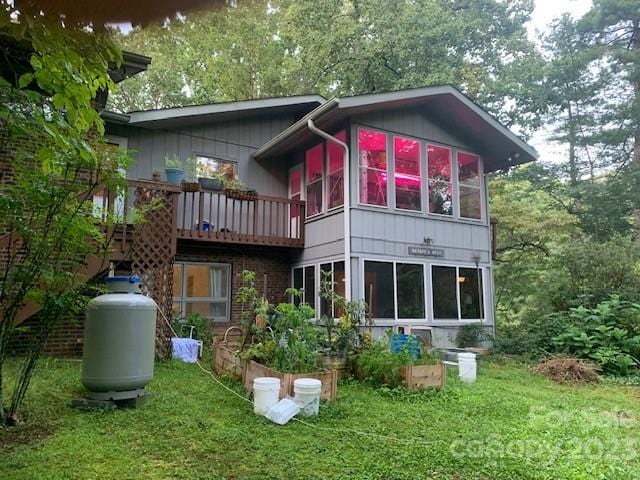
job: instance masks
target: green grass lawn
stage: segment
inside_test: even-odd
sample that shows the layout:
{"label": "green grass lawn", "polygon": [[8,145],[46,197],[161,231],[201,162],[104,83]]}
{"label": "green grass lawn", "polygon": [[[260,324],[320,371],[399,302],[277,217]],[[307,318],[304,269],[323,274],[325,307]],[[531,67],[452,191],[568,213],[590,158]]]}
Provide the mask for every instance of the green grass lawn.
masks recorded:
{"label": "green grass lawn", "polygon": [[[637,455],[640,438],[640,393],[637,388],[608,385],[578,387],[558,386],[514,364],[485,363],[480,366],[478,382],[472,385],[459,384],[452,370],[446,391],[438,393],[405,394],[395,391],[379,391],[355,382],[339,384],[337,403],[321,407],[320,416],[310,421],[311,426],[295,422],[280,427],[254,415],[250,405],[218,386],[196,366],[175,362],[160,364],[150,388],[154,395],[148,404],[136,410],[84,413],[69,408],[69,400],[80,390],[78,362],[45,360],[39,369],[24,410],[28,415],[22,427],[0,431],[0,479],[70,478],[150,478],[273,479],[288,478],[359,479],[432,478],[473,479],[553,478],[564,479],[640,479],[640,459]],[[238,384],[229,383],[236,391],[241,391]]]}

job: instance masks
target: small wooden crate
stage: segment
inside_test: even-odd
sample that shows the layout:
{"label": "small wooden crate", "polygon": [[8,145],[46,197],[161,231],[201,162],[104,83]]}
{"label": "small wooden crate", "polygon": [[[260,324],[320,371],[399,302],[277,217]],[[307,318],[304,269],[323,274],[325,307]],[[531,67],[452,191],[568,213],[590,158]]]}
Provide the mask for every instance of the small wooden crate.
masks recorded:
{"label": "small wooden crate", "polygon": [[404,385],[409,389],[419,390],[429,388],[436,388],[440,389],[445,387],[446,381],[446,367],[442,362],[434,365],[422,365],[416,366],[412,365],[402,366],[400,373]]}
{"label": "small wooden crate", "polygon": [[222,375],[229,375],[238,378],[242,377],[244,369],[244,362],[237,356],[238,345],[236,344],[224,342],[214,342],[213,355],[213,368],[215,373]]}
{"label": "small wooden crate", "polygon": [[294,381],[300,378],[312,378],[320,380],[322,384],[321,395],[321,400],[335,401],[337,392],[337,371],[331,370],[299,374],[282,373],[254,361],[249,361],[244,364],[243,383],[247,392],[252,392],[253,384],[254,379],[260,377],[272,377],[279,378],[281,382],[280,387],[280,397],[283,398],[287,395],[294,396]]}

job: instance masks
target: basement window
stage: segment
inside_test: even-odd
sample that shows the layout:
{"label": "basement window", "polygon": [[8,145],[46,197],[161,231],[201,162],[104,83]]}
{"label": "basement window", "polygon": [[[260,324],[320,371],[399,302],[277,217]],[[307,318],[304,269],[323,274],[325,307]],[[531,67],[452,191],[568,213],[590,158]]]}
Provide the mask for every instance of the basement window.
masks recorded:
{"label": "basement window", "polygon": [[231,265],[227,264],[213,263],[175,263],[173,275],[173,302],[174,310],[182,317],[187,317],[192,314],[199,314],[211,320],[225,322],[230,320]]}

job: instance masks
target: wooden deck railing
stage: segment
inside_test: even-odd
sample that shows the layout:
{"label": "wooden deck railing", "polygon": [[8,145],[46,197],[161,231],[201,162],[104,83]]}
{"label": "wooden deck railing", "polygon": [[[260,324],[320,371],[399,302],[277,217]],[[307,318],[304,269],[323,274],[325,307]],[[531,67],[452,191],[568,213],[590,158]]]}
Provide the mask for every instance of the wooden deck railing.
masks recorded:
{"label": "wooden deck railing", "polygon": [[224,192],[208,191],[186,192],[180,194],[178,206],[178,238],[216,242],[297,247],[304,247],[304,202],[276,197],[259,195],[251,199],[244,199],[227,196]]}

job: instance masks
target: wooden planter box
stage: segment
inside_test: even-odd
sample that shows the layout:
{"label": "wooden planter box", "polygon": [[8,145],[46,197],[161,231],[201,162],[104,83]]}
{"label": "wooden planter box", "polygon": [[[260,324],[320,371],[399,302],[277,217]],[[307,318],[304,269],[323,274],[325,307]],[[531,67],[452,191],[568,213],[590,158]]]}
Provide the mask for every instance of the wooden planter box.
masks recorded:
{"label": "wooden planter box", "polygon": [[229,375],[240,379],[243,375],[245,362],[238,358],[237,353],[237,346],[239,345],[225,342],[214,343],[213,354],[213,369],[215,373],[222,375]]}
{"label": "wooden planter box", "polygon": [[247,392],[252,392],[253,384],[253,379],[260,377],[272,377],[279,378],[281,382],[280,391],[280,396],[282,399],[286,395],[294,396],[294,381],[300,378],[313,378],[322,381],[321,400],[335,401],[337,392],[337,372],[334,370],[330,370],[310,373],[298,374],[282,373],[254,361],[249,361],[244,364],[243,383]]}
{"label": "wooden planter box", "polygon": [[402,367],[400,374],[404,385],[409,389],[419,390],[429,388],[436,388],[440,389],[445,387],[446,381],[446,367],[442,362],[434,365],[422,365],[416,366],[410,365]]}

